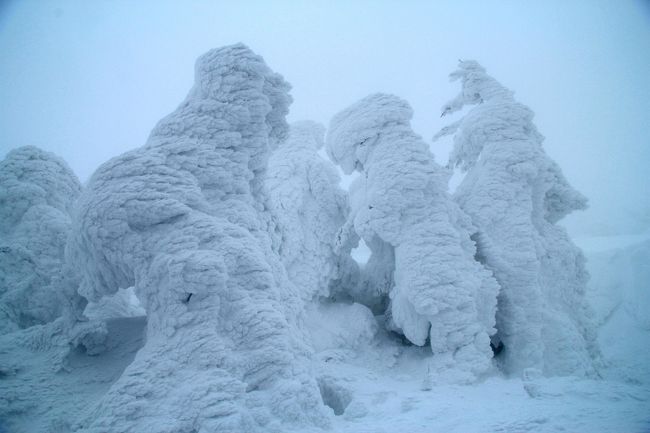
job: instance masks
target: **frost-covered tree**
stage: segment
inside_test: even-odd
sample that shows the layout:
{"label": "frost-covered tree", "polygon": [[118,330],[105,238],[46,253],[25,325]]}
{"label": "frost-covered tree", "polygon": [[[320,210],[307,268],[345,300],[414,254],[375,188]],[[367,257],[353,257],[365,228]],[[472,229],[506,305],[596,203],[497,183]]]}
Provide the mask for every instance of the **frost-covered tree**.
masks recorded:
{"label": "frost-covered tree", "polygon": [[325,127],[309,120],[291,124],[289,138],[280,144],[270,157],[267,183],[271,208],[276,220],[279,233],[278,249],[289,277],[301,292],[306,301],[318,296],[329,297],[331,284],[346,278],[356,270],[348,252],[336,249],[336,235],[346,220],[349,210],[346,193],[339,187],[340,178],[333,165],[318,155],[318,150],[324,146]]}
{"label": "frost-covered tree", "polygon": [[462,376],[453,376],[452,380],[470,381],[489,367],[492,355],[489,336],[494,333],[494,311],[498,286],[490,273],[474,260],[475,247],[469,237],[470,229],[469,219],[452,200],[447,191],[448,173],[435,163],[426,143],[411,130],[412,111],[408,103],[392,95],[374,93],[339,113],[332,119],[327,139],[327,150],[332,160],[340,164],[344,172],[350,174],[355,170],[361,173],[361,183],[355,186],[352,196],[352,214],[354,230],[379,257],[373,268],[394,269],[392,284],[386,284],[390,299],[389,314],[394,329],[399,330],[414,344],[423,345],[429,340],[433,354],[432,365],[434,372],[450,369],[446,378],[452,377],[451,370],[459,372]]}
{"label": "frost-covered tree", "polygon": [[83,431],[212,432],[247,432],[284,430],[283,423],[322,425],[327,422],[316,383],[309,373],[309,349],[297,321],[302,305],[298,290],[288,281],[278,255],[273,253],[263,184],[270,148],[287,136],[288,128],[285,119],[290,101],[289,86],[280,75],[271,71],[259,56],[240,44],[209,51],[197,60],[194,86],[182,104],[155,127],[145,146],[108,161],[95,172],[80,199],[75,214],[75,237],[69,256],[82,272],[81,293],[94,301],[132,285],[147,314],[146,344],[83,425]]}
{"label": "frost-covered tree", "polygon": [[466,213],[470,215],[477,231],[474,235],[478,249],[478,258],[493,272],[501,287],[497,311],[497,340],[504,344],[503,367],[507,372],[520,373],[526,368],[536,368],[548,374],[560,374],[591,371],[591,357],[596,354],[593,328],[590,323],[588,310],[583,298],[588,277],[582,253],[572,243],[565,230],[555,223],[569,213],[586,207],[586,199],[569,185],[557,164],[550,160],[542,148],[542,138],[532,121],[534,112],[514,100],[513,93],[491,78],[476,61],[460,61],[458,70],[451,74],[452,80],[460,80],[462,87],[460,94],[443,107],[443,115],[455,112],[466,106],[473,106],[461,119],[442,130],[435,138],[454,133],[454,147],[449,164],[468,172],[455,193],[455,199]]}
{"label": "frost-covered tree", "polygon": [[68,284],[68,276],[64,264],[64,250],[70,228],[72,204],[81,191],[80,183],[64,161],[55,155],[32,146],[26,146],[11,151],[0,164],[0,334],[52,321],[70,309],[79,310],[84,306],[75,304],[83,300],[75,294],[76,286]]}

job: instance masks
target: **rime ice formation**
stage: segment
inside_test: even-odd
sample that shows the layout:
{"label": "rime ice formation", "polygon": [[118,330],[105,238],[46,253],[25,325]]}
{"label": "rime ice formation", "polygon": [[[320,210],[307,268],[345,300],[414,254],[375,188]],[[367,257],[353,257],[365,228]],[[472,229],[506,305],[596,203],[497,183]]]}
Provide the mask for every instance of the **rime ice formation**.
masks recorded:
{"label": "rime ice formation", "polygon": [[93,301],[132,285],[147,314],[146,344],[81,426],[81,431],[214,432],[284,431],[290,425],[327,425],[327,420],[316,383],[308,370],[310,350],[297,323],[302,304],[298,291],[287,279],[278,256],[272,251],[263,181],[270,148],[288,135],[285,117],[291,101],[288,84],[247,47],[240,44],[209,51],[197,60],[194,86],[183,103],[154,128],[145,146],[108,161],[95,172],[79,200],[75,215],[76,233],[68,256],[82,271],[81,293]]}
{"label": "rime ice formation", "polygon": [[80,183],[65,162],[53,154],[31,146],[27,146],[12,150],[0,164],[0,334],[6,333],[34,325],[47,323],[62,315],[69,308],[77,309],[84,307],[73,305],[81,299],[75,294],[76,287],[66,284],[68,276],[64,266],[64,250],[70,226],[70,214],[73,202],[81,191]]}
{"label": "rime ice formation", "polygon": [[[490,274],[473,258],[475,250],[469,235],[470,222],[446,193],[448,174],[435,163],[427,145],[410,128],[412,111],[408,103],[392,95],[374,94],[363,99],[338,114],[332,119],[327,139],[327,150],[331,159],[339,164],[348,175],[354,170],[361,172],[361,185],[356,185],[352,204],[354,229],[380,259],[386,269],[394,268],[388,313],[392,318],[392,326],[403,333],[410,341],[423,346],[429,337],[433,353],[432,366],[436,372],[447,368],[463,372],[462,381],[470,381],[489,367],[492,355],[489,336],[494,333],[494,311],[498,286]],[[390,261],[394,254],[394,266]]]}
{"label": "rime ice formation", "polygon": [[586,207],[586,199],[569,185],[557,164],[550,160],[541,147],[543,139],[532,122],[533,112],[513,99],[513,93],[497,82],[475,61],[461,61],[458,70],[451,74],[452,80],[461,80],[462,92],[443,108],[443,115],[457,111],[467,105],[475,105],[463,118],[444,129],[434,138],[456,132],[450,164],[468,172],[455,194],[455,198],[477,228],[478,258],[493,272],[501,287],[497,312],[497,337],[505,346],[503,366],[507,372],[518,373],[529,367],[539,369],[550,375],[591,371],[591,358],[596,352],[593,327],[583,298],[588,277],[581,251],[573,245],[564,229],[554,224],[569,213]]}
{"label": "rime ice formation", "polygon": [[318,296],[327,297],[330,293],[330,285],[354,274],[356,264],[350,258],[349,249],[340,251],[335,244],[337,233],[346,220],[349,212],[346,193],[338,186],[340,178],[333,165],[319,156],[316,152],[323,146],[325,129],[322,125],[308,120],[291,124],[289,138],[280,144],[270,157],[267,182],[270,205],[275,218],[280,236],[278,250],[291,281],[298,287],[306,301]]}
{"label": "rime ice formation", "polygon": [[146,311],[142,307],[134,291],[134,287],[126,289],[119,289],[114,295],[102,297],[98,302],[92,302],[88,303],[83,312],[84,316],[92,320],[107,320],[117,318],[138,317],[146,315]]}

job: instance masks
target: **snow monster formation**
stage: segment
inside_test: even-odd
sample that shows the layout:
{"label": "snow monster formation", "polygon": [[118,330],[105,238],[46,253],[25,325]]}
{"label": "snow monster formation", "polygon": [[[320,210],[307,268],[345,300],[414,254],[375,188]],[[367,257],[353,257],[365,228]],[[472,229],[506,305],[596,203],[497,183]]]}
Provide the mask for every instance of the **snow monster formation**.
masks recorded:
{"label": "snow monster formation", "polygon": [[0,164],[0,335],[35,325],[48,323],[65,313],[70,308],[81,310],[84,305],[75,305],[81,298],[75,294],[76,286],[66,285],[67,275],[64,264],[64,250],[70,229],[72,204],[82,190],[79,181],[64,161],[55,155],[32,146],[13,149]]}
{"label": "snow monster formation", "polygon": [[595,332],[584,297],[588,277],[582,252],[573,245],[565,230],[556,223],[569,213],[586,207],[586,199],[569,185],[557,164],[546,155],[542,147],[543,138],[533,123],[533,111],[514,100],[513,93],[494,80],[476,61],[460,61],[458,70],[451,74],[452,80],[460,80],[462,87],[460,94],[443,107],[443,116],[469,105],[474,107],[458,121],[445,128],[435,138],[454,133],[454,147],[449,164],[468,172],[455,193],[455,200],[472,219],[477,231],[474,235],[478,250],[477,258],[493,272],[501,287],[498,300],[496,340],[505,345],[501,368],[516,375],[527,368],[535,368],[547,374],[581,374],[590,372],[598,350],[595,345]]}
{"label": "snow monster formation", "polygon": [[287,136],[286,116],[290,102],[289,84],[267,67],[262,58],[242,44],[212,50],[197,59],[194,85],[184,102],[154,128],[145,146],[108,161],[96,171],[78,202],[75,215],[76,232],[68,256],[82,271],[81,293],[93,301],[132,285],[147,314],[146,344],[93,411],[78,427],[83,432],[226,432],[287,431],[292,426],[325,426],[328,422],[315,380],[309,370],[310,351],[298,321],[302,303],[296,288],[288,281],[278,256],[271,250],[270,219],[263,184],[270,149]]}
{"label": "snow monster formation", "polygon": [[475,249],[469,234],[472,229],[468,218],[451,199],[447,191],[448,173],[435,163],[426,143],[411,130],[412,111],[408,103],[392,95],[374,93],[339,113],[332,119],[327,139],[327,150],[332,160],[340,165],[345,173],[360,172],[363,185],[355,187],[352,216],[355,231],[363,238],[375,254],[382,254],[385,266],[394,269],[393,285],[389,288],[390,304],[387,313],[391,318],[392,326],[412,342],[421,346],[429,342],[433,352],[432,365],[433,372],[444,372],[433,379],[470,382],[491,366],[490,335],[494,334],[494,316],[498,286],[490,273],[474,260]]}
{"label": "snow monster formation", "polygon": [[319,156],[317,152],[324,144],[325,127],[309,120],[291,124],[289,138],[280,144],[270,157],[267,184],[271,208],[276,220],[279,233],[278,250],[290,279],[299,289],[306,302],[318,296],[325,297],[330,296],[330,286],[340,281],[353,279],[358,271],[348,251],[340,251],[336,244],[337,233],[346,220],[349,213],[347,194],[339,187],[340,177],[332,164]]}

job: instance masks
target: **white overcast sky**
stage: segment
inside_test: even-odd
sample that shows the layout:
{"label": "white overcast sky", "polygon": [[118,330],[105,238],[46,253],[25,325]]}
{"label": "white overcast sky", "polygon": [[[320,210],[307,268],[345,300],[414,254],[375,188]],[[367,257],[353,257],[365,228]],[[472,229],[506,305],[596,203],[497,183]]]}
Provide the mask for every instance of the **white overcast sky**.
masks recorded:
{"label": "white overcast sky", "polygon": [[[290,120],[313,119],[327,124],[334,113],[367,94],[378,91],[394,93],[408,100],[416,111],[412,127],[427,140],[450,119],[439,119],[440,106],[459,90],[447,77],[459,59],[476,59],[536,113],[535,123],[546,137],[545,150],[559,162],[570,182],[590,198],[591,210],[569,217],[567,224],[575,235],[607,231],[628,232],[650,225],[650,182],[646,173],[650,161],[650,2],[646,0],[577,1],[253,1],[112,1],[0,0],[0,158],[13,147],[32,144],[61,155],[84,182],[105,160],[143,144],[155,123],[179,104],[192,84],[194,59],[208,49],[241,41],[263,56],[271,68],[283,74],[294,87]],[[438,161],[446,164],[449,141],[431,145]]]}

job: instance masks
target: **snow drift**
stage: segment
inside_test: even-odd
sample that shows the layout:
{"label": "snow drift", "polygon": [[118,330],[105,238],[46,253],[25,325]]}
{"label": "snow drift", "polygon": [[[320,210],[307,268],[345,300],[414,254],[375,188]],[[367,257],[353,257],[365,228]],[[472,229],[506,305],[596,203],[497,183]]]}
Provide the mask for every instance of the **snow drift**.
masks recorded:
{"label": "snow drift", "polygon": [[406,102],[392,95],[374,94],[365,98],[339,113],[332,119],[327,139],[327,154],[349,174],[354,170],[361,172],[360,184],[355,186],[352,214],[354,229],[372,250],[372,268],[394,269],[393,282],[389,288],[390,304],[387,313],[391,319],[390,325],[417,345],[424,345],[428,340],[433,352],[433,367],[437,372],[459,370],[462,374],[453,380],[470,381],[489,368],[492,355],[489,336],[494,333],[494,312],[498,286],[488,271],[474,260],[475,248],[469,236],[471,228],[469,219],[451,199],[447,192],[448,173],[435,163],[427,145],[410,128],[412,110]]}
{"label": "snow drift", "polygon": [[157,124],[145,146],[110,160],[95,172],[78,202],[75,213],[75,236],[68,257],[82,272],[81,294],[94,301],[132,285],[147,314],[146,344],[82,426],[81,431],[231,432],[278,431],[280,424],[323,425],[327,423],[316,382],[310,375],[307,362],[310,350],[297,323],[301,305],[299,293],[287,279],[278,256],[272,251],[263,181],[270,149],[287,136],[285,117],[290,103],[289,85],[248,48],[240,44],[209,51],[197,60],[195,84],[180,107]]}
{"label": "snow drift", "polygon": [[508,372],[519,373],[526,368],[536,368],[548,374],[589,373],[592,369],[592,361],[597,354],[592,316],[584,300],[588,275],[582,253],[571,241],[565,230],[556,223],[569,213],[586,207],[586,199],[569,185],[557,164],[544,153],[541,136],[532,121],[534,112],[514,100],[512,93],[493,78],[475,61],[460,61],[458,70],[451,74],[452,80],[460,80],[462,88],[459,95],[443,107],[443,115],[455,112],[466,106],[473,106],[462,118],[441,131],[435,138],[455,132],[450,164],[468,172],[455,193],[455,200],[470,217],[477,230],[474,236],[478,249],[477,258],[493,272],[501,287],[497,311],[497,340],[505,345],[502,367]]}

